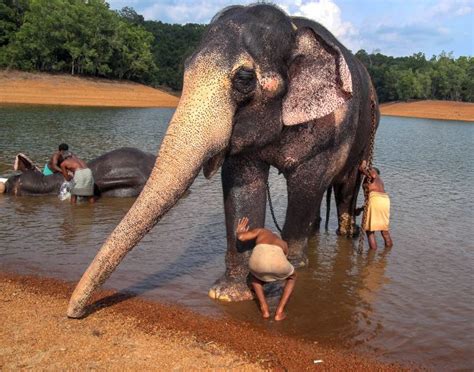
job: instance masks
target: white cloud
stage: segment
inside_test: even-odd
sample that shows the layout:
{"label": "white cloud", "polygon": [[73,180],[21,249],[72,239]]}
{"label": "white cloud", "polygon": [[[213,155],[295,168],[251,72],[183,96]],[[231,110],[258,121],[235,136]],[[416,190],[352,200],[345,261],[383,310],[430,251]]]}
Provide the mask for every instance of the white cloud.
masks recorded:
{"label": "white cloud", "polygon": [[327,28],[330,31],[344,44],[352,50],[357,50],[360,44],[358,35],[359,35],[358,31],[354,25],[348,21],[344,21],[342,15],[340,7],[332,0],[311,0],[309,1],[297,0],[294,2],[284,2],[278,4],[291,15],[296,16],[300,16],[317,21]]}
{"label": "white cloud", "polygon": [[452,17],[453,15],[458,16],[463,16],[474,12],[474,8],[472,0],[439,0],[438,3],[429,9],[428,15],[434,17]]}

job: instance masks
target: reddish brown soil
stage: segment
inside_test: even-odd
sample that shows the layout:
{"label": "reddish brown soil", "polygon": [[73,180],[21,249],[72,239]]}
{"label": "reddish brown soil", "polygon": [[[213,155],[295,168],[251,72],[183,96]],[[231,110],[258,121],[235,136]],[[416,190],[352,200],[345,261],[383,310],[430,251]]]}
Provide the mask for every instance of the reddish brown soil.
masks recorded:
{"label": "reddish brown soil", "polygon": [[[375,370],[380,371],[403,370],[402,366],[381,363],[369,357],[357,355],[348,351],[329,349],[310,342],[268,332],[245,323],[226,318],[209,318],[176,306],[157,303],[117,293],[102,291],[95,296],[86,318],[79,320],[67,319],[65,315],[68,299],[75,286],[57,280],[3,273],[0,277],[0,315],[2,322],[0,333],[0,370],[15,370],[20,368],[49,369],[81,368],[135,370],[139,368],[154,369],[204,369],[215,368],[249,370],[269,369],[302,371],[316,368],[326,370]],[[323,360],[318,365],[313,360]]]}
{"label": "reddish brown soil", "polygon": [[176,107],[179,98],[163,91],[132,82],[80,77],[68,75],[53,75],[42,73],[30,73],[15,71],[0,71],[0,104],[36,104],[82,106],[125,107]]}
{"label": "reddish brown soil", "polygon": [[[54,75],[43,73],[31,73],[16,71],[0,71],[0,104],[33,104],[112,107],[176,107],[179,101],[179,97],[163,91],[132,82],[80,77],[68,75]],[[397,102],[382,104],[380,108],[382,115],[426,118],[452,120],[474,121],[474,103],[447,101],[428,101]]]}
{"label": "reddish brown soil", "polygon": [[381,115],[411,117],[436,119],[449,120],[470,121],[474,122],[474,103],[459,102],[451,101],[439,101],[427,100],[423,101],[403,102],[386,103],[380,106]]}

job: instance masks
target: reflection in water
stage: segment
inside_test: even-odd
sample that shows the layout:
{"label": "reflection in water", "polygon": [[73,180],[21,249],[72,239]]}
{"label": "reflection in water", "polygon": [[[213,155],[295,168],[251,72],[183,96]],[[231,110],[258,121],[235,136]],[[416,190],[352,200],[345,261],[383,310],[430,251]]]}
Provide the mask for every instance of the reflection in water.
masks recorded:
{"label": "reflection in water", "polygon": [[[306,339],[322,341],[333,344],[352,346],[375,337],[380,325],[373,322],[370,316],[374,312],[372,305],[384,284],[389,282],[385,275],[385,269],[389,251],[369,252],[359,256],[355,252],[357,241],[352,241],[329,234],[322,233],[311,240],[309,246],[309,266],[298,271],[298,279],[293,296],[287,309],[289,315],[286,321],[281,323],[270,320],[261,321],[256,301],[227,305],[223,307],[229,315],[271,330],[278,330],[292,335],[305,337]],[[270,302],[273,312],[278,302],[278,295]]]}
{"label": "reflection in water", "polygon": [[59,229],[62,234],[59,235],[61,241],[67,244],[73,242],[79,235],[90,235],[95,218],[94,217],[95,205],[91,205],[87,202],[82,202],[79,200],[76,206],[69,205],[69,207],[65,208],[65,212],[63,216],[63,221],[59,224]]}
{"label": "reflection in water", "polygon": [[[389,248],[385,248],[381,253],[373,250],[369,250],[366,255],[365,263],[362,268],[360,276],[364,285],[360,288],[359,295],[368,305],[374,302],[376,298],[376,294],[380,291],[382,285],[391,282],[384,276],[387,263],[387,257],[391,250]],[[370,316],[369,312],[366,316]]]}
{"label": "reflection in water", "polygon": [[[288,319],[281,323],[261,320],[255,301],[225,304],[212,301],[207,296],[208,289],[223,272],[226,246],[222,197],[219,176],[208,181],[199,175],[191,188],[191,193],[177,204],[125,259],[106,284],[108,288],[131,291],[148,298],[175,302],[207,314],[226,313],[268,329],[331,344],[342,344],[373,351],[390,360],[409,360],[449,370],[457,368],[472,369],[474,322],[472,311],[474,307],[473,279],[474,252],[469,234],[474,221],[474,200],[472,196],[474,154],[472,147],[474,128],[472,124],[384,117],[377,134],[375,164],[379,166],[392,202],[391,230],[395,245],[391,250],[354,254],[356,242],[335,235],[337,221],[333,204],[329,233],[323,232],[309,242],[309,266],[300,270],[294,294],[288,306]],[[104,241],[133,203],[134,199],[101,199],[94,205],[83,204],[73,207],[55,197],[15,197],[0,195],[0,268],[27,274],[37,273],[70,281],[78,280]],[[24,152],[42,165],[60,142],[68,142],[75,153],[86,159],[91,159],[109,150],[124,146],[136,147],[156,153],[173,110],[143,109],[22,108],[1,108],[0,176],[10,173],[13,159],[18,152]],[[278,221],[283,222],[286,206],[286,182],[273,168],[269,174],[273,203]],[[275,228],[268,210],[266,227]],[[275,307],[279,297],[273,296],[270,303]],[[74,133],[74,138],[66,138],[68,133]]]}

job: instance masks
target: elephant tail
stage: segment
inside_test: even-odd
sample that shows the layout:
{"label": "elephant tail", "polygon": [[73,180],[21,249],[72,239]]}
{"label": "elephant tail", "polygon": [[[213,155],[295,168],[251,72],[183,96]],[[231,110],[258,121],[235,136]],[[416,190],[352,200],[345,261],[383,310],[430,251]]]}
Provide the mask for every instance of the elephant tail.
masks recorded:
{"label": "elephant tail", "polygon": [[330,214],[331,195],[332,193],[332,185],[330,185],[327,190],[326,195],[326,213],[325,228],[326,232],[328,229],[329,220]]}

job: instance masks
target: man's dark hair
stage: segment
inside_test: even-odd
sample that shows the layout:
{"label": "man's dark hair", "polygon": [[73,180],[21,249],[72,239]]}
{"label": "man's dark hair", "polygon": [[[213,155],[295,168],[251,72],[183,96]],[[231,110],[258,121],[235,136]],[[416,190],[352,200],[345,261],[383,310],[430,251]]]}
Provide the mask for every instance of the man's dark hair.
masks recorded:
{"label": "man's dark hair", "polygon": [[69,146],[65,143],[61,143],[59,146],[59,151],[67,151],[69,148]]}
{"label": "man's dark hair", "polygon": [[375,170],[378,175],[380,175],[380,170],[378,168],[374,167],[371,169]]}

